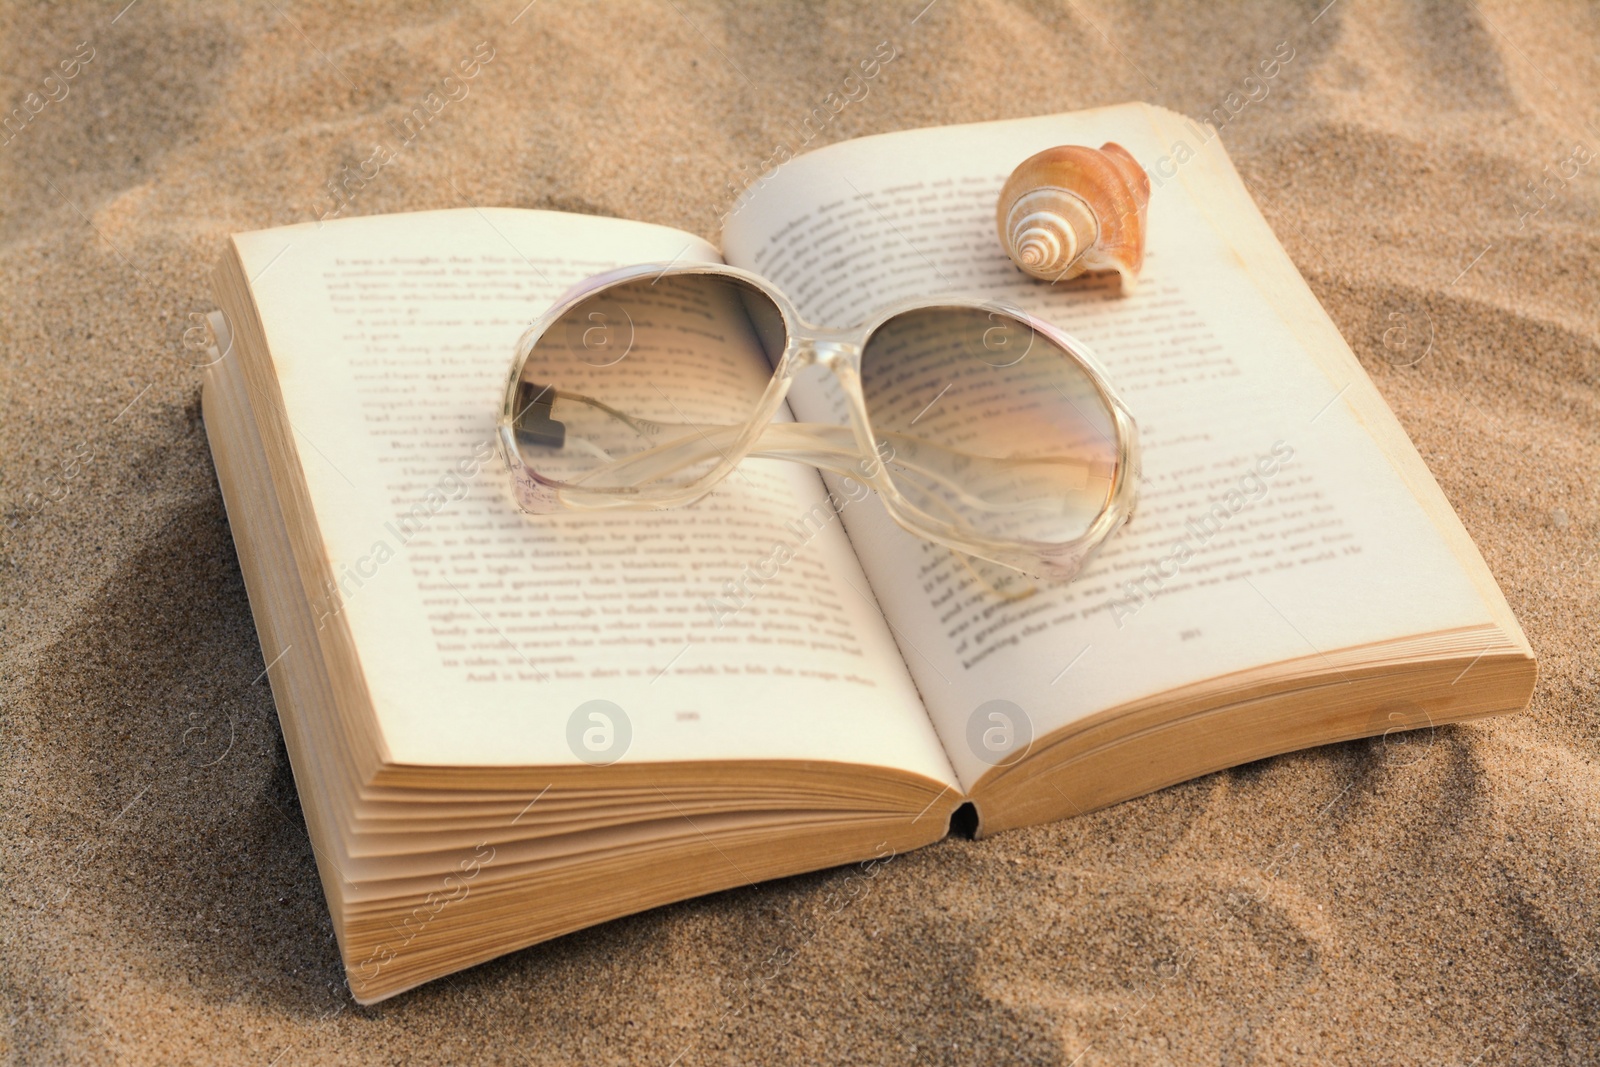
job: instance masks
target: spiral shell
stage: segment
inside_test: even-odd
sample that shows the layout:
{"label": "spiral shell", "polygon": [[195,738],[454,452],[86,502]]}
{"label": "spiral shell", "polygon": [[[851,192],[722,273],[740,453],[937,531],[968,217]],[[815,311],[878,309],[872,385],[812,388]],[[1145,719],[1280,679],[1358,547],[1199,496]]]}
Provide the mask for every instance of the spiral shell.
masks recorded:
{"label": "spiral shell", "polygon": [[1017,167],[1002,188],[995,215],[1000,241],[1008,256],[1027,274],[1051,282],[1069,279],[1090,271],[1117,270],[1124,290],[1132,290],[1142,266],[1150,185],[1148,177],[1129,151],[1110,141],[1098,149],[1073,145],[1050,148],[1029,158]]}

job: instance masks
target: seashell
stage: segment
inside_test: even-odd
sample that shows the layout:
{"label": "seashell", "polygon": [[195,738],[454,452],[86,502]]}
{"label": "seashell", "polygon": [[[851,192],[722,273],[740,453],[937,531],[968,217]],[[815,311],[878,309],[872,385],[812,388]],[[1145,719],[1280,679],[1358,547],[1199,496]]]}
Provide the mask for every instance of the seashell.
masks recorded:
{"label": "seashell", "polygon": [[996,211],[998,234],[1006,253],[1026,274],[1051,282],[1069,279],[1090,271],[1117,270],[1125,292],[1132,289],[1142,266],[1150,186],[1148,176],[1131,154],[1119,144],[1108,142],[1098,149],[1075,145],[1061,146],[1041,151],[1017,166],[1002,188]]}

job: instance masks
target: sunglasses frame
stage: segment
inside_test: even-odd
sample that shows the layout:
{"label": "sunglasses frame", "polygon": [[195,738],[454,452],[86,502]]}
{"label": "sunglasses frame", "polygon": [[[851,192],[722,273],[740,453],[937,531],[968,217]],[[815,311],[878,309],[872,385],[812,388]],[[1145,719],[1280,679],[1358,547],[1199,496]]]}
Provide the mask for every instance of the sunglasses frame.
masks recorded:
{"label": "sunglasses frame", "polygon": [[[632,265],[591,277],[571,288],[521,336],[507,381],[496,436],[518,509],[530,514],[618,509],[655,510],[688,505],[705,496],[745,458],[785,458],[860,480],[875,490],[894,522],[917,537],[1036,576],[1069,581],[1134,513],[1141,473],[1137,424],[1090,349],[1078,339],[1024,310],[1002,302],[946,296],[900,301],[882,308],[858,326],[832,331],[806,322],[786,296],[758,275],[726,265],[689,263]],[[889,474],[872,429],[861,381],[862,355],[873,334],[888,321],[907,312],[945,308],[978,310],[1012,319],[1053,344],[1087,376],[1111,415],[1118,460],[1105,505],[1085,533],[1068,542],[988,539],[924,512],[904,497]],[[692,483],[595,489],[545,478],[525,463],[515,438],[520,383],[527,363],[540,339],[572,309],[618,285],[683,275],[708,275],[749,285],[772,302],[783,318],[785,347],[764,392],[732,446],[724,449],[707,440],[721,455],[721,461]],[[845,394],[856,451],[847,464],[837,447],[838,427],[830,424],[773,423],[797,374],[817,363],[831,370]],[[784,447],[762,448],[760,438],[770,425],[784,427]],[[796,431],[815,430],[814,447],[796,447]]]}

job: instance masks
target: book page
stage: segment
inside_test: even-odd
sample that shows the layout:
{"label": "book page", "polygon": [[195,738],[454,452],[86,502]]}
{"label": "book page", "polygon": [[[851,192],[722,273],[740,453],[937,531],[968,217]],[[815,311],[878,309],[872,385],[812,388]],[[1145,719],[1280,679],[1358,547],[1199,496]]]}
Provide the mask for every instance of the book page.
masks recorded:
{"label": "book page", "polygon": [[[569,286],[596,273],[630,263],[717,260],[715,249],[693,236],[643,223],[543,212],[469,209],[356,219],[240,235],[235,239],[253,286],[333,580],[310,596],[320,626],[348,625],[391,757],[402,764],[576,765],[568,720],[592,700],[624,713],[605,755],[635,761],[730,759],[826,760],[898,767],[948,783],[951,772],[838,522],[799,524],[828,499],[815,470],[771,461],[746,463],[708,497],[685,509],[526,516],[516,510],[493,438],[506,378],[521,332]],[[763,354],[715,333],[697,308],[662,307],[660,315],[692,318],[708,397],[735,380],[770,375]],[[745,596],[730,607],[725,592],[743,574]],[[649,360],[641,343],[626,358]]]}
{"label": "book page", "polygon": [[[1002,183],[1021,160],[1051,145],[1121,143],[1149,170],[1174,148],[1142,104],[1083,113],[886,135],[834,145],[787,163],[737,206],[723,235],[728,262],[762,273],[791,295],[807,320],[836,327],[862,321],[887,302],[946,292],[1010,301],[1061,326],[1092,346],[1140,425],[1144,474],[1136,517],[1070,586],[1042,584],[1031,596],[1003,600],[954,554],[901,531],[876,502],[847,512],[843,519],[954,763],[969,788],[993,763],[971,743],[973,719],[990,700],[1019,708],[1036,738],[1095,712],[1233,671],[1391,638],[1492,622],[1491,613],[1430,519],[1341,398],[1351,383],[1324,372],[1257,290],[1236,245],[1273,239],[1263,221],[1257,233],[1218,234],[1207,222],[1207,209],[1185,181],[1153,179],[1145,272],[1134,293],[1124,296],[1104,277],[1051,285],[1028,278],[1006,258],[996,235],[995,204]],[[836,387],[814,378],[789,398],[798,418],[821,421],[843,418]],[[932,402],[949,379],[932,366],[922,389]],[[1192,136],[1197,152],[1221,151]]]}

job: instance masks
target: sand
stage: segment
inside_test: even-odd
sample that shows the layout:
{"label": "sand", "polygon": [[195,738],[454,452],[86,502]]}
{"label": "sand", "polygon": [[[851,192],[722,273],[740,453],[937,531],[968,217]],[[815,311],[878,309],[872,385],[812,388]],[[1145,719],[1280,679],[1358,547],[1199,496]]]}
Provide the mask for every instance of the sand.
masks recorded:
{"label": "sand", "polygon": [[[0,568],[0,882],[0,1048],[21,1063],[338,1062],[753,1063],[1568,1063],[1600,1060],[1599,510],[1600,20],[1592,6],[1374,4],[1169,4],[1158,18],[1099,2],[1043,8],[950,0],[857,10],[822,4],[779,13],[681,0],[645,6],[412,5],[395,13],[289,6],[120,4],[0,11],[0,101],[37,112],[0,150],[0,328],[4,528]],[[1197,116],[1235,104],[1222,136],[1287,249],[1399,415],[1496,573],[1542,662],[1538,692],[1527,714],[1392,743],[1348,743],[1223,772],[1082,819],[899,856],[858,892],[851,871],[824,872],[661,909],[515,954],[367,1010],[348,1000],[201,425],[185,333],[211,305],[206,276],[226,233],[311,219],[324,181],[397,140],[396,123],[484,40],[495,57],[356,198],[355,213],[493,203],[617,214],[715,235],[728,186],[885,38],[905,53],[825,130],[823,141],[928,124],[1039,114],[1141,98]],[[1294,54],[1269,81],[1245,82],[1285,41]]]}

